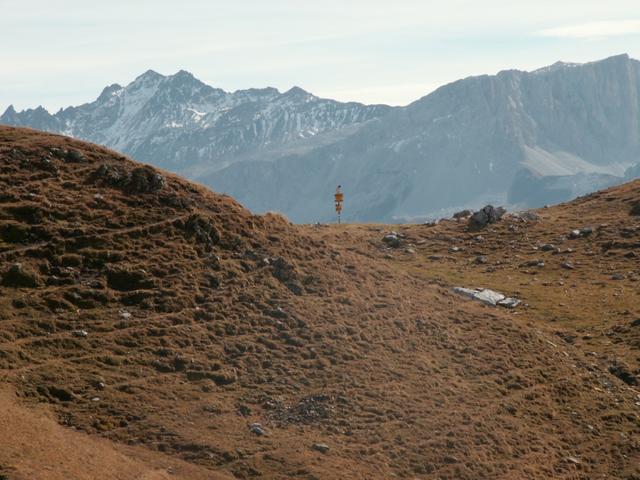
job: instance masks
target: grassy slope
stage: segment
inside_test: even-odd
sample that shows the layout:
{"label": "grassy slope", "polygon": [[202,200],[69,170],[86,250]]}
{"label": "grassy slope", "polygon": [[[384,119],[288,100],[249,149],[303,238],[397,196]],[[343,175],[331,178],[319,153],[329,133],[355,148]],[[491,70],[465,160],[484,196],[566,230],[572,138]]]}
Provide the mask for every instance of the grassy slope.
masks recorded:
{"label": "grassy slope", "polygon": [[[106,162],[125,176],[138,167],[122,156],[99,147],[26,130],[0,127],[0,229],[9,225],[23,237],[5,234],[0,253],[0,276],[18,261],[40,281],[36,287],[0,287],[0,382],[19,393],[21,410],[44,402],[62,424],[96,436],[116,449],[128,444],[147,454],[144,467],[158,468],[167,457],[240,478],[430,478],[453,479],[506,478],[631,478],[639,473],[637,392],[607,372],[614,354],[637,368],[636,334],[628,324],[638,314],[634,276],[614,283],[605,269],[637,271],[637,259],[587,254],[603,241],[622,241],[618,223],[589,239],[575,241],[574,271],[558,270],[556,255],[535,276],[516,266],[532,256],[542,256],[531,245],[565,234],[581,207],[585,222],[598,224],[615,213],[616,222],[630,221],[620,206],[637,196],[637,184],[612,192],[620,198],[545,210],[541,223],[516,225],[513,232],[507,220],[475,242],[459,223],[402,227],[417,253],[384,249],[379,226],[296,227],[275,216],[255,217],[232,201],[165,173],[166,184],[160,190],[141,194],[121,185],[110,186],[94,174]],[[486,307],[451,294],[451,284],[488,286],[519,294],[530,306],[511,311]],[[26,458],[10,456],[0,447],[0,463],[16,478],[24,473]],[[602,292],[617,303],[600,305],[599,316],[593,303],[559,302],[558,298],[591,298]],[[74,164],[52,147],[82,151],[85,159]],[[571,287],[563,296],[545,284],[559,281]],[[469,261],[480,251],[489,257],[489,264],[477,266]],[[113,273],[129,275],[130,285],[118,285]],[[311,448],[318,441],[331,447],[326,455]],[[258,421],[268,434],[259,436],[249,430]],[[581,336],[569,342],[566,333],[580,329]],[[464,253],[448,253],[452,244],[465,248]],[[60,456],[60,468],[74,460]],[[610,336],[616,322],[625,325]]]}

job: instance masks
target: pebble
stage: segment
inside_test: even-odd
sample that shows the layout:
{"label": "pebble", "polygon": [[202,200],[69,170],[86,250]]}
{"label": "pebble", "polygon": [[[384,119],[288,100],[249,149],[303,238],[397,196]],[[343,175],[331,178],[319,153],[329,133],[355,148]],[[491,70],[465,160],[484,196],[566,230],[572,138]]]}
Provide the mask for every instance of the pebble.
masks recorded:
{"label": "pebble", "polygon": [[314,443],[312,447],[313,449],[322,453],[325,454],[330,450],[330,447],[327,445],[323,443]]}
{"label": "pebble", "polygon": [[250,431],[255,434],[259,436],[267,435],[266,434],[266,432],[259,423],[255,423],[250,425]]}

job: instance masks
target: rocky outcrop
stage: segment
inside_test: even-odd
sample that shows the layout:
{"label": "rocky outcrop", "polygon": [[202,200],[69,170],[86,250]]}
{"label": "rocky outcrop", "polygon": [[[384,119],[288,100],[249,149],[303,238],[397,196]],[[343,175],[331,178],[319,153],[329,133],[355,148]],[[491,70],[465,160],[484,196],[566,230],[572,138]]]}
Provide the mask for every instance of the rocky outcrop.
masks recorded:
{"label": "rocky outcrop", "polygon": [[496,223],[501,220],[501,219],[506,212],[505,208],[499,207],[496,208],[491,205],[487,205],[478,211],[473,213],[469,218],[468,222],[468,226],[471,231],[481,230],[490,224]]}

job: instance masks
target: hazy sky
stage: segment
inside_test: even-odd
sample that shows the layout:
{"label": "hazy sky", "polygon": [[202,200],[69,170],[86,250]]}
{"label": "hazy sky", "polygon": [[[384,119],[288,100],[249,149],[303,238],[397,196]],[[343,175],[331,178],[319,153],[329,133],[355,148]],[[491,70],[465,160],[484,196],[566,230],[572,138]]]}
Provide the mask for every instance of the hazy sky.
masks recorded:
{"label": "hazy sky", "polygon": [[108,83],[126,84],[149,68],[168,75],[184,68],[208,84],[231,91],[242,88],[272,86],[285,90],[296,84],[319,96],[372,103],[405,104],[424,95],[439,86],[462,77],[513,68],[531,70],[559,60],[585,62],[624,52],[640,59],[640,4],[639,0],[337,0],[178,0],[0,0],[0,114],[10,103],[20,109],[41,104],[50,109],[92,101]]}

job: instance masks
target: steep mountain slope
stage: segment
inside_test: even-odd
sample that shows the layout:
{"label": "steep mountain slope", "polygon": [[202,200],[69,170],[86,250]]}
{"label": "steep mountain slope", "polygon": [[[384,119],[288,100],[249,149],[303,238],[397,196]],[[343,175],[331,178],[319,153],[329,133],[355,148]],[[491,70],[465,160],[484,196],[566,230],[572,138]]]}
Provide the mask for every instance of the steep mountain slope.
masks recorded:
{"label": "steep mountain slope", "polygon": [[472,77],[452,83],[409,105],[372,122],[347,139],[305,154],[287,157],[272,164],[240,163],[200,180],[232,195],[251,208],[259,210],[267,207],[285,212],[292,220],[307,222],[332,218],[331,193],[337,184],[342,184],[346,192],[345,219],[365,221],[396,220],[442,214],[465,206],[479,206],[487,201],[534,206],[565,200],[622,181],[625,169],[640,160],[640,63],[624,55],[582,65],[560,63],[535,72],[505,71],[495,76]]}
{"label": "steep mountain slope", "polygon": [[321,99],[297,87],[283,93],[273,88],[243,90],[231,93],[208,86],[184,70],[166,77],[150,70],[141,75],[125,87],[115,84],[105,88],[96,101],[76,107],[70,107],[51,115],[43,107],[17,113],[11,105],[0,118],[0,123],[61,133],[108,146],[126,153],[139,160],[178,172],[194,174],[217,169],[245,158],[263,161],[292,152],[300,152],[311,147],[334,141],[360,125],[387,112],[391,107],[372,106]]}
{"label": "steep mountain slope", "polygon": [[[429,242],[446,241],[447,226],[414,226],[407,234],[416,237],[414,249],[388,249],[380,240],[384,229],[371,226],[293,226],[276,215],[254,216],[231,200],[171,175],[138,164],[104,148],[41,132],[0,126],[0,382],[20,395],[20,412],[29,411],[35,402],[47,404],[61,424],[89,434],[109,451],[96,448],[95,456],[108,463],[124,444],[137,448],[130,456],[157,470],[167,459],[239,478],[372,479],[381,478],[470,479],[525,478],[632,478],[640,474],[638,391],[609,372],[609,362],[595,360],[581,342],[559,345],[555,327],[533,309],[492,309],[452,294],[450,283],[424,275]],[[610,221],[629,221],[629,209],[638,199],[637,183],[619,193],[562,212],[580,212],[582,221],[611,209]],[[17,450],[0,448],[0,473],[11,480],[27,477],[36,464]],[[606,282],[598,289],[631,305],[630,288],[619,292]],[[508,254],[511,229],[505,223],[497,249]],[[57,458],[57,472],[68,462],[77,467],[77,457]],[[456,223],[457,236],[473,239]],[[626,250],[634,239],[619,237]],[[50,436],[51,441],[65,441],[62,433]]]}

